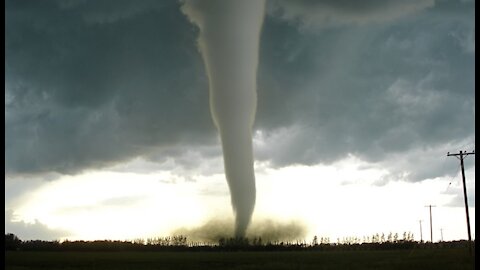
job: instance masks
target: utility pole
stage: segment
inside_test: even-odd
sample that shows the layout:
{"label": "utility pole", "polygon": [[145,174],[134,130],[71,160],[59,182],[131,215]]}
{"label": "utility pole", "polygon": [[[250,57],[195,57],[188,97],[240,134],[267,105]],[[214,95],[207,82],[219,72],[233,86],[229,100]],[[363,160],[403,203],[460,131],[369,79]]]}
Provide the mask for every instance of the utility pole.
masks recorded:
{"label": "utility pole", "polygon": [[430,217],[430,229],[431,241],[433,244],[433,237],[432,222],[432,213],[431,208],[436,206],[434,205],[428,205],[424,207],[429,207]]}
{"label": "utility pole", "polygon": [[419,220],[420,226],[420,233],[421,241],[419,242],[423,243],[423,239],[422,228],[422,220]]}
{"label": "utility pole", "polygon": [[447,151],[447,156],[453,156],[457,157],[460,161],[461,166],[462,178],[463,186],[464,200],[466,212],[467,226],[469,244],[469,248],[472,255],[473,254],[470,225],[469,213],[467,195],[465,179],[464,166],[464,157],[470,155],[474,155],[475,153],[473,149],[472,152],[463,151],[463,153],[460,149],[459,154],[451,154]]}
{"label": "utility pole", "polygon": [[441,236],[441,242],[443,242],[443,228],[440,228]]}

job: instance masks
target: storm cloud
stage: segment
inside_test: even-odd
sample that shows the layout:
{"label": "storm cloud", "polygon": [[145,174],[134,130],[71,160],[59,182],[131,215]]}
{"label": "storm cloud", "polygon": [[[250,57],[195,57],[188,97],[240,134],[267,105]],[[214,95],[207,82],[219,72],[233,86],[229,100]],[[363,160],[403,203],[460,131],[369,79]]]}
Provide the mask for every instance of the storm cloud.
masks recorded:
{"label": "storm cloud", "polygon": [[285,20],[295,21],[305,27],[327,27],[345,24],[359,24],[390,21],[415,12],[434,5],[435,0],[409,0],[403,1],[387,0],[347,1],[324,0],[320,1],[310,0],[288,1],[289,0],[276,0],[269,2],[269,13]]}
{"label": "storm cloud", "polygon": [[[298,164],[329,164],[352,154],[369,162],[382,164],[394,174],[409,175],[406,180],[415,181],[455,173],[456,161],[444,159],[447,151],[453,152],[464,146],[474,147],[475,69],[474,1],[349,1],[269,1],[261,37],[258,72],[258,102],[254,133],[255,158],[276,167]],[[57,172],[72,174],[122,163],[139,157],[160,162],[174,159],[176,166],[196,167],[187,153],[195,153],[195,160],[220,156],[218,136],[210,116],[208,100],[208,82],[196,42],[198,30],[182,15],[179,1],[141,1],[140,5],[127,1],[9,1],[5,1],[5,175]]]}

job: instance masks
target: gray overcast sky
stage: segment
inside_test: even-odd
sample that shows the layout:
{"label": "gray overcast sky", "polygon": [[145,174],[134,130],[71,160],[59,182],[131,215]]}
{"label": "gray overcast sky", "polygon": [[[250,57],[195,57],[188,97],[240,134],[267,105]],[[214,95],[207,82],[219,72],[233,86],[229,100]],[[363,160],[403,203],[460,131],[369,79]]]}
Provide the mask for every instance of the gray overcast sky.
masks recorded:
{"label": "gray overcast sky", "polygon": [[[457,161],[442,162],[447,151],[456,152],[463,146],[474,147],[475,89],[475,50],[474,1],[280,1],[269,1],[261,37],[258,82],[258,105],[254,130],[263,143],[255,145],[255,158],[277,168],[293,164],[328,164],[352,154],[369,162],[382,164],[395,175],[408,175],[407,181],[416,181],[456,173]],[[97,169],[141,157],[160,163],[173,158],[176,167],[195,168],[200,161],[221,156],[217,134],[211,119],[208,103],[208,82],[196,43],[198,29],[180,12],[180,1],[92,1],[82,0],[60,1],[7,1],[5,37],[5,172],[7,177],[25,173],[53,172],[75,174],[87,169]]]}

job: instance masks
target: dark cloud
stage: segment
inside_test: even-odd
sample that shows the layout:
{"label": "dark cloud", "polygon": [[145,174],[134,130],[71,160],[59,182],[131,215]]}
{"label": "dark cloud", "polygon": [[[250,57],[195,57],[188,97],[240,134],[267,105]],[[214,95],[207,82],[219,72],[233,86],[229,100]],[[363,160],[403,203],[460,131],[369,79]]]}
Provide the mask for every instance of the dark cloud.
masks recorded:
{"label": "dark cloud", "polygon": [[385,0],[352,1],[350,0],[300,0],[296,1],[280,0],[274,0],[269,2],[269,13],[286,20],[293,20],[306,27],[325,27],[334,25],[349,24],[353,23],[358,24],[374,22],[390,21],[398,18],[434,5],[434,0],[409,0],[405,1]]}
{"label": "dark cloud", "polygon": [[[258,80],[258,103],[255,129],[261,131],[261,143],[255,144],[256,158],[277,167],[296,163],[305,164],[330,163],[351,154],[370,162],[383,164],[396,175],[409,174],[412,181],[439,176],[454,171],[456,163],[442,160],[447,151],[455,151],[466,142],[474,148],[474,69],[474,2],[435,1],[364,1],[272,1],[262,30]],[[134,6],[128,1],[6,1],[5,81],[5,165],[7,174],[48,172],[75,173],[85,169],[108,166],[137,157],[186,169],[194,169],[205,159],[214,160],[221,155],[217,134],[211,119],[208,101],[208,83],[196,42],[198,31],[180,11],[180,3],[176,1],[146,1]],[[335,16],[317,12],[321,7]],[[198,171],[215,172],[217,168],[205,168]],[[328,24],[317,27],[327,19]]]}
{"label": "dark cloud", "polygon": [[57,3],[62,10],[70,10],[75,9],[75,11],[81,14],[85,22],[95,24],[114,23],[120,20],[126,20],[136,16],[141,16],[145,13],[147,13],[152,10],[158,10],[168,5],[172,5],[172,1],[168,2],[167,1],[143,0],[140,2],[134,2],[127,0],[117,0],[113,6],[110,0],[89,1],[87,0],[58,0]]}
{"label": "dark cloud", "polygon": [[[297,26],[276,20],[267,20],[264,27],[260,65],[259,103],[257,117],[257,128],[262,129],[265,142],[257,147],[257,158],[269,159],[274,165],[282,166],[294,163],[312,164],[333,162],[351,153],[367,161],[383,163],[392,171],[408,171],[412,181],[441,175],[452,166],[441,167],[442,159],[450,149],[455,149],[467,139],[470,147],[474,147],[474,54],[466,52],[459,41],[450,34],[471,29],[473,21],[459,19],[455,11],[446,12],[442,4],[435,9],[425,11],[420,15],[396,23],[354,26],[311,32],[294,31]],[[473,13],[457,6],[465,16],[473,17]],[[439,14],[449,15],[439,19]]]}
{"label": "dark cloud", "polygon": [[[91,1],[66,8],[53,1],[40,2],[32,1],[21,2],[7,1],[6,6],[6,164],[7,172],[25,172],[56,171],[64,173],[72,173],[85,168],[106,166],[115,162],[151,152],[153,148],[191,141],[205,143],[211,141],[213,130],[209,114],[207,86],[202,64],[195,48],[195,36],[191,27],[179,11],[179,6],[174,0],[160,8],[145,11],[140,15],[121,16],[121,20],[106,19],[111,23],[88,24],[84,18],[93,11],[98,11]],[[99,5],[116,6],[118,2],[102,1]],[[108,18],[117,15],[105,14]]]}

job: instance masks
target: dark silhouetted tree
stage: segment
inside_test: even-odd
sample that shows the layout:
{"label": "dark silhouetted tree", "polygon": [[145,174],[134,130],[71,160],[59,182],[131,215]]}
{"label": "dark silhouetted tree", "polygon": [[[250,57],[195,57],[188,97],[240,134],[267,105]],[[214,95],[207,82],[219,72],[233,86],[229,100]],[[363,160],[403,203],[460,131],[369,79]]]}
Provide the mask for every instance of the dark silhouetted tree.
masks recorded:
{"label": "dark silhouetted tree", "polygon": [[22,242],[16,235],[12,233],[7,233],[9,234],[5,234],[5,250],[17,250],[19,249]]}
{"label": "dark silhouetted tree", "polygon": [[317,246],[318,244],[318,237],[315,235],[313,238],[312,242],[312,246]]}

